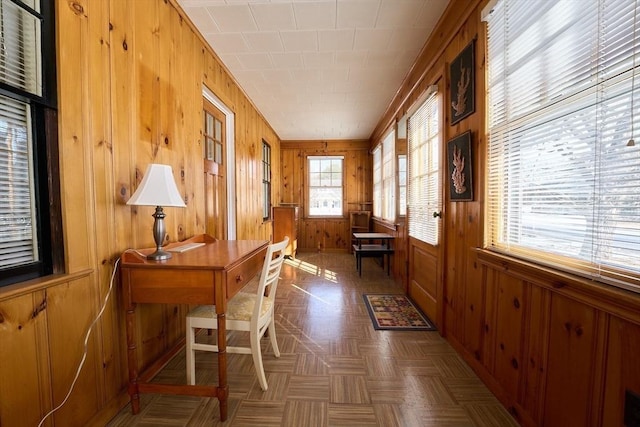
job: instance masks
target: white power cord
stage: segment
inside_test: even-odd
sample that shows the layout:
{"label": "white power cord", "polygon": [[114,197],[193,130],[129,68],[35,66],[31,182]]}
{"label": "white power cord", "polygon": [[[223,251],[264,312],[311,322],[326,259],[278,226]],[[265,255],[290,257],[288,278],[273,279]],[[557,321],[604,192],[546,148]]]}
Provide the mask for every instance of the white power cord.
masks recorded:
{"label": "white power cord", "polygon": [[84,348],[82,357],[74,378],[64,399],[59,405],[47,413],[41,420],[37,427],[41,427],[45,420],[52,414],[63,406],[68,399],[78,379],[83,366],[86,360],[88,349],[88,340],[91,332],[95,324],[99,320],[103,313],[113,288],[114,279],[120,259],[119,257],[115,263],[111,277],[108,291],[105,297],[101,308],[99,312],[88,328],[84,341]]}

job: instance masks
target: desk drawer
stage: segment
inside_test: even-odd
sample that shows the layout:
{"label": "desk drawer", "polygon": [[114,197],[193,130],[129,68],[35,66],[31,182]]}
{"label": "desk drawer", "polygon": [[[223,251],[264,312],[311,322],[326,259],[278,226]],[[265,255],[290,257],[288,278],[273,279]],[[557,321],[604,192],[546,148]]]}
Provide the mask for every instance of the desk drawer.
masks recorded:
{"label": "desk drawer", "polygon": [[229,269],[226,276],[227,298],[231,298],[233,296],[252,279],[260,272],[263,266],[266,249],[258,254]]}
{"label": "desk drawer", "polygon": [[214,304],[214,276],[212,271],[205,270],[179,269],[170,270],[166,269],[133,269],[123,268],[124,274],[129,274],[129,282],[131,286],[131,297],[133,302],[144,303],[170,303],[199,304]]}

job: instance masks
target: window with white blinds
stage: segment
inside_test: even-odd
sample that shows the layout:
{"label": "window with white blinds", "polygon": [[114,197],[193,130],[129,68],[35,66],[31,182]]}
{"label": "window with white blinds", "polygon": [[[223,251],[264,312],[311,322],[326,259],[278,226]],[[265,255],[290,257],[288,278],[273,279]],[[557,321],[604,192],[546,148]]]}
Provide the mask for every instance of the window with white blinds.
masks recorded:
{"label": "window with white blinds", "polygon": [[[54,4],[53,0],[0,0],[0,82],[3,90],[0,96],[0,286],[53,273],[54,248],[61,250],[62,241],[53,241],[52,229],[60,229],[58,203],[49,199],[51,192],[57,190],[58,177],[49,174],[47,161],[57,159],[57,142],[55,138],[55,55],[50,50],[55,48],[55,35],[52,16]],[[62,259],[61,255],[55,254],[56,261]]]}
{"label": "window with white blinds", "polygon": [[482,14],[488,28],[488,128],[489,132],[486,242],[488,247],[640,292],[640,140],[632,141],[640,129],[638,114],[640,77],[638,73],[640,46],[639,1],[621,0],[592,0],[587,7],[583,2],[567,0],[536,2],[503,0],[490,3]]}
{"label": "window with white blinds", "polygon": [[406,216],[407,204],[407,156],[404,154],[398,156],[398,212],[399,216]]}
{"label": "window with white blinds", "polygon": [[410,236],[436,246],[439,242],[440,222],[432,213],[440,211],[441,206],[442,192],[440,181],[441,132],[440,123],[441,95],[434,91],[424,102],[408,119],[408,232]]}
{"label": "window with white blinds", "polygon": [[[38,96],[42,94],[41,74],[40,43],[41,21],[36,15],[19,4],[8,0],[1,0],[0,5],[0,32],[2,36],[0,54],[0,81]],[[27,6],[33,2],[20,2]]]}
{"label": "window with white blinds", "polygon": [[8,267],[32,262],[38,258],[37,247],[33,181],[33,168],[31,151],[30,116],[29,106],[22,102],[0,95],[0,166],[0,217],[1,221],[0,232],[0,268]]}
{"label": "window with white blinds", "polygon": [[395,222],[395,218],[396,200],[395,196],[396,190],[396,179],[394,159],[395,157],[395,131],[391,131],[373,151],[373,213],[374,217],[378,217],[390,222]]}
{"label": "window with white blinds", "polygon": [[382,217],[382,145],[380,144],[373,150],[373,217]]}
{"label": "window with white blinds", "polygon": [[382,210],[381,217],[390,222],[395,222],[395,215],[396,199],[395,195],[396,185],[395,162],[395,132],[391,131],[384,139],[382,145]]}

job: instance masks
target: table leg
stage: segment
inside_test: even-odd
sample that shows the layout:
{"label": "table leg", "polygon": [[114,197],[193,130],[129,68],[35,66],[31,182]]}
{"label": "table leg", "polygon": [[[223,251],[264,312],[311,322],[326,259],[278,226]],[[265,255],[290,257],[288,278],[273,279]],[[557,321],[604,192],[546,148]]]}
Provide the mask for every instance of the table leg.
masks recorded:
{"label": "table leg", "polygon": [[387,253],[386,256],[387,254],[387,271],[389,277],[390,274],[390,254]]}
{"label": "table leg", "polygon": [[[135,334],[136,328],[135,313],[136,307],[136,303],[129,303],[126,309],[126,325],[127,347],[129,378],[128,393],[130,397],[131,406],[133,414],[138,414],[140,409],[138,376],[139,376],[137,361],[137,347]],[[127,294],[126,296],[125,295],[126,300],[130,300]]]}
{"label": "table leg", "polygon": [[217,313],[217,328],[218,351],[217,355],[218,359],[218,379],[217,396],[219,401],[220,411],[220,419],[223,423],[227,419],[228,405],[227,399],[228,395],[227,373],[226,332],[226,314],[224,313]]}

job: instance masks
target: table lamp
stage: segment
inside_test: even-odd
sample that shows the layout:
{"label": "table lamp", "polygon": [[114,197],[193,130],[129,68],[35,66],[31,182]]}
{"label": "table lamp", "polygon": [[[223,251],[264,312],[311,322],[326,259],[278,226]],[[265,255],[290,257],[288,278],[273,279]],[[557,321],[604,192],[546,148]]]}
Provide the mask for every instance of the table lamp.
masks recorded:
{"label": "table lamp", "polygon": [[147,256],[147,259],[156,261],[165,260],[171,258],[171,253],[162,250],[162,245],[166,235],[166,231],[164,221],[165,215],[163,211],[163,206],[182,207],[186,207],[184,201],[177,188],[173,175],[171,166],[160,164],[149,164],[145,173],[142,181],[139,186],[126,204],[140,206],[157,206],[153,215],[154,219],[153,233],[157,251]]}

